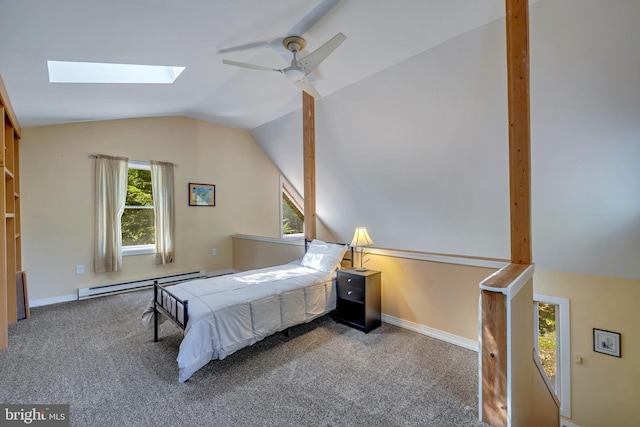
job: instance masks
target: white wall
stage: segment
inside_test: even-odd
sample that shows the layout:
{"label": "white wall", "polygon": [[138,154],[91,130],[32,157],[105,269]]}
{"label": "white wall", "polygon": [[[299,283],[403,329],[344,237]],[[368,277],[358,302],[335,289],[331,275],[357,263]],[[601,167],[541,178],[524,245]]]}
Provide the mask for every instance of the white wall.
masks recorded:
{"label": "white wall", "polygon": [[640,2],[632,0],[605,2],[594,0],[542,1],[532,8],[531,58],[533,230],[534,260],[542,269],[629,278],[640,278],[640,103]]}
{"label": "white wall", "polygon": [[[503,18],[453,39],[359,83],[317,101],[316,107],[316,145],[318,214],[341,239],[348,239],[357,225],[367,226],[377,246],[509,259],[509,205],[508,196],[505,31]],[[532,218],[534,261],[542,269],[640,279],[640,166],[640,49],[636,48],[640,35],[640,2],[629,0],[608,3],[595,0],[542,0],[530,6],[531,56]],[[297,188],[303,187],[300,154],[301,115],[299,111],[253,130],[251,134]]]}
{"label": "white wall", "polygon": [[[355,226],[366,225],[377,246],[503,258],[508,257],[508,182],[505,117],[506,113],[505,62],[503,53],[490,48],[504,42],[503,32],[497,24],[461,36],[317,102],[316,111],[316,143],[318,214],[342,237],[350,236]],[[299,151],[294,129],[300,126],[300,114],[296,113],[251,131],[254,137],[281,169],[299,186],[302,181],[301,173],[291,173],[297,154],[292,158],[279,154]]]}

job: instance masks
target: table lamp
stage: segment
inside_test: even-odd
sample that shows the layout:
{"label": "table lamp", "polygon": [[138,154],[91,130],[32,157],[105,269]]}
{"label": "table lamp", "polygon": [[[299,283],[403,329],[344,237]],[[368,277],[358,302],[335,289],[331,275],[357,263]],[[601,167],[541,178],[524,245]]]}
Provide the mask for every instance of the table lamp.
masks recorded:
{"label": "table lamp", "polygon": [[363,267],[363,254],[364,256],[363,248],[374,244],[374,242],[368,234],[366,227],[357,227],[355,230],[354,236],[350,245],[352,247],[360,248],[360,267],[356,267],[356,271],[366,271],[367,269]]}

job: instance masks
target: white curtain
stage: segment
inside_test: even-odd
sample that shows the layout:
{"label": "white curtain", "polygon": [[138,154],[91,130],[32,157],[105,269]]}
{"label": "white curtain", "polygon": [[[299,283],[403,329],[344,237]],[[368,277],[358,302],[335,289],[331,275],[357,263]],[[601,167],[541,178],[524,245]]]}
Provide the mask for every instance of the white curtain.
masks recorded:
{"label": "white curtain", "polygon": [[96,194],[95,205],[96,213],[95,234],[94,271],[99,272],[117,271],[122,269],[122,251],[121,218],[124,210],[127,191],[128,175],[128,159],[123,157],[117,157],[97,155],[95,165],[95,174]]}
{"label": "white curtain", "polygon": [[174,176],[172,163],[161,162],[150,160],[153,198],[154,202],[155,226],[156,264],[166,264],[174,262],[174,225],[175,221],[174,206]]}

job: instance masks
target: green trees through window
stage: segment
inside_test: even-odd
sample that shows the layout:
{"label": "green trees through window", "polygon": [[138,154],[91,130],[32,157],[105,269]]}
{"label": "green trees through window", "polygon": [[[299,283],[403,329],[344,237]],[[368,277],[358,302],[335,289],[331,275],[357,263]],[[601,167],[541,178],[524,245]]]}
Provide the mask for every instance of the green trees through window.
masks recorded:
{"label": "green trees through window", "polygon": [[304,215],[293,200],[288,196],[287,192],[283,188],[282,195],[282,231],[283,235],[299,234],[303,233]]}
{"label": "green trees through window", "polygon": [[280,181],[281,207],[281,237],[300,235],[304,233],[304,212],[302,199],[293,188],[282,175]]}
{"label": "green trees through window", "polygon": [[556,380],[557,356],[556,319],[556,305],[552,304],[538,302],[538,345],[540,361],[551,382],[555,388]]}
{"label": "green trees through window", "polygon": [[534,293],[533,304],[535,319],[535,340],[534,345],[541,364],[553,390],[560,403],[560,415],[571,419],[571,374],[570,303],[569,299]]}
{"label": "green trees through window", "polygon": [[122,241],[122,246],[132,246],[154,244],[155,240],[154,212],[151,177],[151,172],[147,169],[141,169],[135,168],[130,165],[128,171],[128,186],[124,212],[121,219]]}

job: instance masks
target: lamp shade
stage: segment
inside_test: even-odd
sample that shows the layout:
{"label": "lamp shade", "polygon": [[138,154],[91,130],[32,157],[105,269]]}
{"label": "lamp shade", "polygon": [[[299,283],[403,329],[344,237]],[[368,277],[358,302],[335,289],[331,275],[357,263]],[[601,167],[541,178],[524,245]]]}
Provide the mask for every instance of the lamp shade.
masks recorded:
{"label": "lamp shade", "polygon": [[369,235],[367,231],[366,227],[357,227],[355,230],[354,236],[350,245],[350,246],[355,247],[359,247],[368,246],[374,244],[374,242]]}

